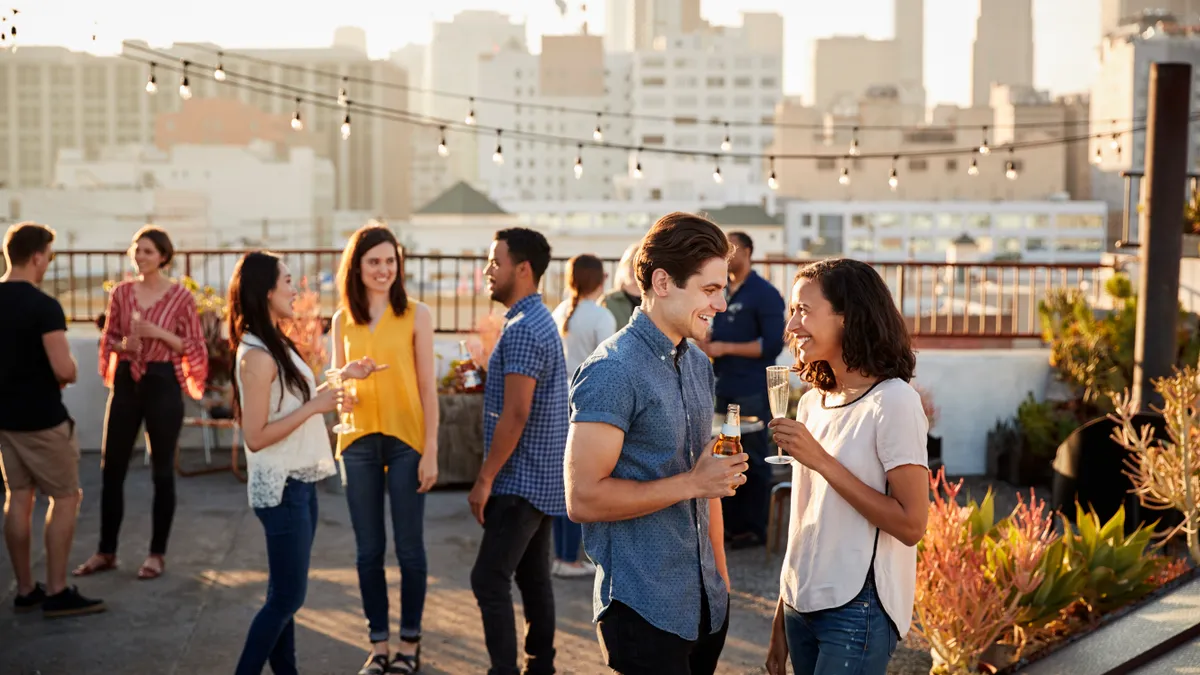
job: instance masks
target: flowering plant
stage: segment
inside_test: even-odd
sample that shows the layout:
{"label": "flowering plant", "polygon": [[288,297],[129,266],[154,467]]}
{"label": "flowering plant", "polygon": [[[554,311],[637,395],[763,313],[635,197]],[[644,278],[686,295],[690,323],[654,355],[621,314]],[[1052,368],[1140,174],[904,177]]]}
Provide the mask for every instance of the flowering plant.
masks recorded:
{"label": "flowering plant", "polygon": [[226,329],[225,322],[228,312],[226,300],[212,286],[202,286],[190,277],[184,276],[178,281],[193,295],[209,360],[209,367],[207,384],[211,387],[217,387],[227,384],[232,377],[233,357]]}
{"label": "flowering plant", "polygon": [[315,375],[320,376],[329,362],[329,354],[325,339],[326,325],[321,316],[321,306],[319,292],[310,289],[307,278],[302,278],[297,297],[293,304],[293,317],[281,323],[281,329],[295,345],[300,355]]}

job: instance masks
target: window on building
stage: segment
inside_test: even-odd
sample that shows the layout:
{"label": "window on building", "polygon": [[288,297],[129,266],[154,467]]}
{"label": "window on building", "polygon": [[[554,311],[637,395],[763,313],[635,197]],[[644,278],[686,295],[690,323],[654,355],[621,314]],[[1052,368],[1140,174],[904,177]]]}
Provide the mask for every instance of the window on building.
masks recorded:
{"label": "window on building", "polygon": [[997,229],[1006,230],[1019,230],[1023,228],[1024,224],[1024,217],[1019,214],[997,214],[993,220]]}
{"label": "window on building", "polygon": [[663,145],[665,140],[663,135],[659,134],[654,135],[646,135],[642,136],[642,146],[659,145]]}
{"label": "window on building", "polygon": [[663,87],[665,84],[665,79],[662,77],[642,77],[642,86],[646,87],[659,88]]}
{"label": "window on building", "polygon": [[753,78],[746,76],[742,76],[740,77],[736,77],[733,82],[734,87],[739,88],[749,88],[753,86]]}
{"label": "window on building", "polygon": [[1104,244],[1102,238],[1061,238],[1057,240],[1057,250],[1063,252],[1098,252],[1103,250]]}
{"label": "window on building", "polygon": [[761,86],[764,88],[774,88],[778,86],[778,80],[773,77],[766,77],[761,79]]}
{"label": "window on building", "polygon": [[[836,167],[836,160],[832,158],[818,158],[816,161],[816,167],[818,171],[833,171]],[[857,218],[862,216],[856,216]]]}
{"label": "window on building", "polygon": [[924,158],[910,158],[908,161],[908,170],[915,172],[924,172],[928,170],[928,160]]}
{"label": "window on building", "polygon": [[909,218],[910,229],[917,231],[928,231],[933,229],[933,217],[929,214],[912,214]]}
{"label": "window on building", "polygon": [[710,76],[706,78],[706,85],[711,88],[721,88],[725,86],[725,78],[718,76]]}
{"label": "window on building", "polygon": [[953,158],[945,160],[945,171],[948,173],[954,173],[958,171],[958,160]]}

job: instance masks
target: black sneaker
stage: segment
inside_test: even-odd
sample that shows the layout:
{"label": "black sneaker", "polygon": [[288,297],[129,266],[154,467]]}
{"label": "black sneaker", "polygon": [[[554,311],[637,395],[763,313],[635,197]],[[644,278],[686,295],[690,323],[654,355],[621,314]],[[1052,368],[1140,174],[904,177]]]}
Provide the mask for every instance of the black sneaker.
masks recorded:
{"label": "black sneaker", "polygon": [[38,582],[30,593],[23,595],[17,595],[14,600],[14,610],[19,613],[25,613],[35,610],[41,606],[47,596],[44,586]]}
{"label": "black sneaker", "polygon": [[44,618],[56,618],[90,614],[103,612],[106,608],[102,600],[87,598],[79,594],[77,586],[71,586],[61,592],[53,595],[47,596],[42,604]]}

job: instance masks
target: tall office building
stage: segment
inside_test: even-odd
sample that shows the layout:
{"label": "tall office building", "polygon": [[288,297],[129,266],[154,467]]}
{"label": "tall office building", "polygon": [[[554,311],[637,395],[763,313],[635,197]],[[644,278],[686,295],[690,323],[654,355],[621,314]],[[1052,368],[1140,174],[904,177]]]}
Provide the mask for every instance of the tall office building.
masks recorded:
{"label": "tall office building", "polygon": [[653,48],[656,38],[672,35],[689,34],[701,29],[704,24],[700,14],[700,0],[607,0],[605,49],[610,52],[625,52]]}
{"label": "tall office building", "polygon": [[924,63],[924,0],[894,0],[894,34],[895,56],[898,74],[898,85],[908,93],[909,102],[924,107],[925,94],[923,85]]}
{"label": "tall office building", "polygon": [[1032,0],[981,0],[973,55],[972,80],[972,106],[986,108],[989,104],[992,84],[1026,87],[1033,87],[1034,48]]}
{"label": "tall office building", "polygon": [[1115,30],[1126,20],[1134,17],[1146,11],[1159,10],[1172,15],[1181,22],[1189,24],[1200,23],[1200,0],[1101,0],[1101,36],[1107,35]]}
{"label": "tall office building", "polygon": [[852,110],[867,91],[874,86],[896,86],[902,101],[923,116],[925,97],[923,82],[924,58],[924,0],[894,0],[894,40],[878,40],[860,36],[839,36],[815,40],[814,48],[814,106],[823,111],[842,109]]}

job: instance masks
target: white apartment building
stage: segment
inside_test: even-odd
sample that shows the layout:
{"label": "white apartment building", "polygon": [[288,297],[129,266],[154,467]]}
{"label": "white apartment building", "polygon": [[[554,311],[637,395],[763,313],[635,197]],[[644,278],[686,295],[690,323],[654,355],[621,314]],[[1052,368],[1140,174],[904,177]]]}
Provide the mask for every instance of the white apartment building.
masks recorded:
{"label": "white apartment building", "polygon": [[608,52],[628,52],[651,48],[658,37],[692,33],[707,26],[700,16],[701,0],[606,0],[606,24],[605,47]]}
{"label": "white apartment building", "polygon": [[[73,222],[70,214],[79,212],[123,222],[123,227],[100,236],[96,230],[85,235],[97,248],[121,248],[135,229],[149,221],[179,231],[189,246],[203,248],[253,246],[299,248],[327,246],[333,242],[335,171],[330,160],[317,157],[311,148],[294,148],[280,157],[273,146],[260,142],[247,147],[178,145],[166,152],[149,146],[106,147],[94,160],[77,150],[60,151],[53,187],[70,193],[143,195],[139,199],[151,199],[149,208],[136,212],[138,222],[125,222],[125,211],[107,211],[100,203],[85,207],[65,198],[62,213],[47,215],[46,222],[53,225]],[[184,223],[177,223],[179,207],[161,203],[165,196],[187,195],[203,208],[189,207],[182,212]],[[101,198],[84,197],[84,203]]]}
{"label": "white apartment building", "polygon": [[[480,59],[480,97],[499,99],[505,103],[479,102],[476,111],[479,125],[500,127],[515,133],[567,139],[558,143],[515,136],[507,138],[481,133],[477,138],[476,157],[479,183],[494,200],[601,200],[614,198],[613,176],[627,173],[627,150],[591,147],[597,125],[601,130],[601,142],[627,146],[632,143],[632,121],[617,114],[631,109],[630,54],[604,54],[601,37],[588,35],[544,36],[540,55],[534,55],[514,47]],[[451,133],[448,137],[451,155],[466,151],[460,147],[467,134]],[[503,164],[493,161],[497,145],[502,148]],[[581,170],[576,178],[575,165],[581,159]]]}
{"label": "white apartment building", "polygon": [[898,201],[891,202],[791,201],[784,208],[785,246],[796,256],[844,255],[871,262],[944,262],[955,241],[965,235],[977,246],[980,259],[1048,263],[1099,262],[1104,249],[1107,206],[1098,201],[980,201],[940,202]]}
{"label": "white apartment building", "polygon": [[[119,57],[102,57],[55,47],[26,46],[16,51],[0,52],[0,91],[10,92],[0,109],[0,182],[12,187],[45,187],[53,182],[56,158],[61,150],[75,150],[94,157],[103,146],[154,143],[156,123],[163,116],[186,112],[176,91],[178,74],[159,72],[160,91],[152,96],[145,93],[148,69],[145,65]],[[339,208],[362,208],[402,218],[410,209],[407,186],[397,187],[387,179],[408,170],[407,125],[362,117],[355,121],[351,141],[342,142],[338,132],[342,120],[330,111],[306,106],[301,111],[307,128],[298,143],[314,146],[319,154],[330,158],[339,170],[338,199]],[[318,70],[404,84],[404,73],[387,62],[371,62],[363,52],[345,48],[312,49],[244,50],[247,55],[290,64],[293,68],[247,63],[226,55],[223,62],[226,70],[306,89],[336,91],[337,82],[312,73]],[[190,77],[194,103],[209,97],[235,98],[266,113],[290,119],[295,107],[290,97],[261,94],[218,83],[205,76]],[[350,93],[360,100],[401,110],[405,107],[404,93],[378,87]],[[160,51],[211,67],[218,61],[213,44],[204,49],[178,45]],[[220,126],[234,126],[239,120],[207,120],[206,129],[197,128],[194,143],[215,132],[220,137]],[[153,58],[150,54],[127,46],[125,53],[141,59]]]}
{"label": "white apartment building", "polygon": [[[1145,131],[1129,132],[1134,125],[1130,120],[1145,120],[1148,110],[1150,64],[1158,62],[1184,62],[1192,65],[1194,79],[1192,88],[1193,110],[1200,106],[1200,38],[1173,24],[1145,22],[1125,25],[1102,40],[1100,51],[1100,68],[1091,92],[1089,141],[1088,154],[1097,169],[1093,176],[1093,194],[1108,204],[1111,212],[1120,213],[1124,208],[1125,182],[1121,171],[1143,171],[1145,167]],[[1189,149],[1189,165],[1193,171],[1200,167],[1200,128],[1192,122]],[[1109,245],[1119,237],[1119,217],[1110,219]],[[1142,195],[1140,183],[1131,185],[1133,204],[1139,203]],[[1137,233],[1137,209],[1130,209],[1130,228]]]}
{"label": "white apartment building", "polygon": [[1118,29],[1130,19],[1135,19],[1145,12],[1161,12],[1173,16],[1182,22],[1192,24],[1200,22],[1200,0],[1101,0],[1101,38]]}
{"label": "white apartment building", "polygon": [[[695,150],[721,157],[723,143],[728,137],[730,152],[762,153],[772,144],[774,107],[782,98],[782,18],[776,14],[743,14],[743,26],[714,28],[706,32],[672,36],[658,40],[653,50],[636,52],[633,59],[631,109],[639,114],[659,119],[634,119],[633,130],[634,143],[647,149],[660,148]],[[762,182],[766,177],[761,160],[736,156],[722,161],[750,168],[750,182]]]}
{"label": "white apartment building", "polygon": [[[422,81],[426,91],[423,112],[436,118],[463,122],[472,106],[468,97],[479,94],[482,84],[480,75],[481,57],[498,54],[505,50],[527,51],[526,28],[524,22],[516,23],[508,16],[499,12],[470,10],[456,13],[450,22],[434,22],[432,37],[424,61],[425,73]],[[455,143],[457,150],[448,157],[452,179],[474,182],[478,179],[478,168],[475,160],[477,143],[486,146],[491,140],[463,134]],[[436,95],[436,91],[459,96]]]}
{"label": "white apartment building", "polygon": [[990,103],[991,89],[993,85],[1033,88],[1034,46],[1032,0],[981,0],[973,49],[972,76],[973,106],[986,108]]}

